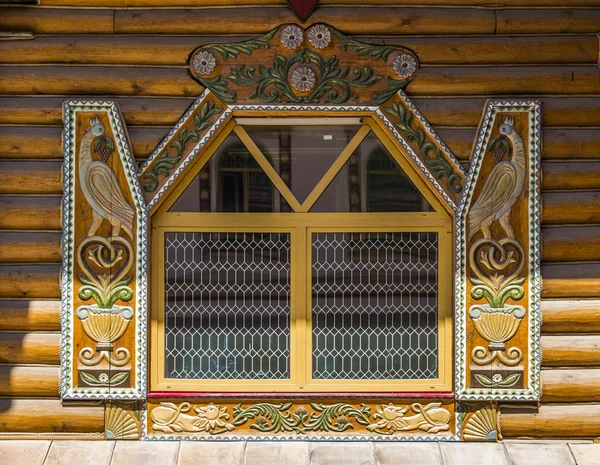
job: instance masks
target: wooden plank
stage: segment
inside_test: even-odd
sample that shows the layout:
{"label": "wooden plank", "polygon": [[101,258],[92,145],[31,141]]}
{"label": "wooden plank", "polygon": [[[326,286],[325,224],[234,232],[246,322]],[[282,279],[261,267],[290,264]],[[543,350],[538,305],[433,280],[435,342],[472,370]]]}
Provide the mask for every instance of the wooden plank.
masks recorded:
{"label": "wooden plank", "polygon": [[[186,66],[191,52],[198,46],[209,43],[246,40],[248,36],[229,37],[216,36],[133,36],[124,40],[120,37],[110,36],[41,36],[31,40],[16,40],[0,42],[0,63],[24,64],[37,63],[59,64],[66,63]],[[375,37],[359,37],[359,40],[405,46],[416,52],[422,64],[517,64],[596,63],[598,58],[598,40],[593,36],[557,36],[501,37],[488,36],[441,38],[436,36],[420,38],[402,36],[382,39]]]}
{"label": "wooden plank", "polygon": [[543,355],[542,366],[561,366],[565,367],[576,366],[585,366],[600,365],[600,336],[592,335],[567,335],[553,336],[546,335],[542,337],[542,353]]}
{"label": "wooden plank", "polygon": [[546,193],[542,195],[542,218],[543,224],[600,223],[600,192],[595,192],[568,192]]}
{"label": "wooden plank", "polygon": [[61,233],[50,233],[42,232],[38,233],[24,232],[0,232],[0,263],[60,263],[62,258],[61,249]]}
{"label": "wooden plank", "polygon": [[4,7],[0,16],[0,30],[14,32],[30,32],[36,34],[73,34],[77,33],[96,34],[113,34],[113,11],[109,10],[63,9],[53,9],[18,7]]}
{"label": "wooden plank", "polygon": [[[495,11],[496,15],[496,34],[518,34],[523,33],[558,34],[567,33],[571,34],[584,33],[597,33],[600,22],[600,10],[596,9],[576,9],[562,8],[560,9],[535,9],[531,10],[521,9],[500,9]],[[567,1],[562,4],[569,4]]]}
{"label": "wooden plank", "polygon": [[542,229],[542,237],[543,241],[542,254],[542,261],[556,262],[600,260],[600,227],[570,227],[547,227]]}
{"label": "wooden plank", "polygon": [[60,211],[62,198],[60,196],[44,197],[20,197],[2,196],[0,199],[0,229],[22,229],[45,230],[61,230],[61,219]]}
{"label": "wooden plank", "polygon": [[554,129],[552,130],[545,130],[543,134],[543,146],[544,148],[543,157],[547,159],[596,159],[600,158],[600,132],[595,129],[578,130],[568,129]]}
{"label": "wooden plank", "polygon": [[41,94],[50,95],[54,94],[83,95],[120,95],[171,96],[181,97],[198,96],[204,89],[189,76],[187,69],[181,68],[142,68],[120,67],[75,67],[69,66],[15,67],[5,66],[0,68],[0,94]]}
{"label": "wooden plank", "polygon": [[[121,110],[127,125],[160,125],[171,126],[175,125],[183,113],[194,102],[193,98],[141,98],[129,97],[113,98],[109,99],[116,101]],[[0,97],[0,124],[54,125],[62,125],[62,104],[65,98],[57,97]]]}
{"label": "wooden plank", "polygon": [[[203,88],[191,79],[186,68],[153,68],[82,66],[23,66],[19,67],[3,66],[0,70],[0,94],[39,94],[164,96],[186,97],[199,95]],[[600,93],[600,72],[596,66],[531,66],[527,67],[458,67],[454,68],[434,67],[421,68],[416,78],[407,88],[408,93],[414,95],[491,95],[567,94]]]}
{"label": "wooden plank", "polygon": [[546,265],[542,265],[542,276],[543,280],[542,293],[542,298],[567,298],[590,297],[600,297],[600,264],[592,263],[580,263],[578,264],[568,264]]}
{"label": "wooden plank", "polygon": [[0,184],[0,194],[61,194],[63,190],[62,185],[62,162],[58,161],[0,161],[0,172],[4,175]]}
{"label": "wooden plank", "polygon": [[561,300],[559,301],[542,301],[542,306],[543,322],[542,331],[547,333],[558,332],[564,333],[569,332],[600,332],[600,300]]}
{"label": "wooden plank", "polygon": [[[433,9],[402,7],[404,8],[380,8],[372,9],[347,7],[343,8],[319,7],[303,25],[325,22],[349,35],[356,34],[370,35],[385,34],[490,34],[494,32],[495,26],[494,11],[478,9],[437,8]],[[115,10],[115,32],[131,34],[257,34],[264,33],[286,22],[297,23],[297,18],[288,8],[248,8],[236,10],[234,17],[228,9],[214,9],[180,10]]]}
{"label": "wooden plank", "polygon": [[538,409],[512,409],[502,408],[500,418],[500,424],[502,435],[506,438],[523,436],[532,437],[596,437],[600,435],[600,405],[543,405]]}
{"label": "wooden plank", "polygon": [[67,402],[63,405],[59,399],[0,399],[0,423],[2,427],[2,432],[8,433],[13,432],[28,432],[32,433],[47,432],[68,432],[73,433],[104,432],[104,402],[89,402],[85,404],[79,403],[71,405]]}
{"label": "wooden plank", "polygon": [[600,369],[577,369],[573,370],[542,370],[542,402],[591,402],[600,400],[600,373]]}
{"label": "wooden plank", "polygon": [[14,365],[2,365],[0,368],[0,395],[7,396],[56,397],[59,393],[58,386],[60,370],[58,366],[43,366],[29,367]]}
{"label": "wooden plank", "polygon": [[[116,101],[121,109],[127,125],[160,125],[171,126],[175,124],[184,112],[193,102],[193,98],[155,98],[113,97],[109,99]],[[0,97],[0,124],[53,125],[62,125],[62,104],[64,97],[8,97]],[[476,127],[479,123],[485,103],[484,98],[422,98],[416,97],[411,99],[426,119],[434,126],[469,126]],[[542,104],[544,127],[559,126],[600,126],[600,97],[570,98],[539,97]]]}
{"label": "wooden plank", "polygon": [[[478,126],[484,109],[486,99],[480,98],[445,98],[441,97],[429,98],[411,97],[411,100],[431,125],[442,126]],[[542,107],[544,128],[555,126],[600,126],[600,97],[570,97],[566,98],[552,97],[539,98],[534,96],[529,98],[540,100]]]}
{"label": "wooden plank", "polygon": [[59,355],[60,334],[17,332],[2,332],[0,335],[0,363],[5,363],[12,364],[16,363],[27,364],[43,364],[56,365],[60,364]]}
{"label": "wooden plank", "polygon": [[0,297],[12,299],[17,298],[37,299],[42,298],[60,298],[60,265],[56,264],[48,265],[39,265],[14,265],[4,266],[0,268]]}
{"label": "wooden plank", "polygon": [[0,300],[0,330],[7,331],[60,331],[60,301],[56,300]]}
{"label": "wooden plank", "polygon": [[28,127],[6,126],[0,128],[0,158],[4,159],[25,158],[52,158],[61,159],[63,155],[61,143],[61,137],[62,129],[50,127]]}
{"label": "wooden plank", "polygon": [[[543,163],[542,189],[546,190],[575,189],[600,189],[600,162],[571,163],[565,162],[559,163]],[[598,144],[600,149],[600,142]]]}

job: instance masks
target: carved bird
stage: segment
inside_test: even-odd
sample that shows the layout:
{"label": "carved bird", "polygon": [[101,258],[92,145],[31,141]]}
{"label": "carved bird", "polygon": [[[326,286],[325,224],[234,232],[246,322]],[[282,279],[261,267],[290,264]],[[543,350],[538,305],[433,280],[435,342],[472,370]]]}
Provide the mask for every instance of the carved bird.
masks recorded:
{"label": "carved bird", "polygon": [[490,227],[498,219],[508,238],[514,238],[515,234],[510,219],[512,209],[523,189],[526,171],[526,160],[524,144],[522,139],[513,127],[514,123],[514,118],[506,118],[504,122],[499,129],[500,135],[508,140],[512,147],[512,156],[510,160],[500,161],[491,171],[476,202],[470,211],[468,216],[471,228],[469,235],[469,239],[480,230],[486,238],[491,238]]}
{"label": "carved bird", "polygon": [[134,210],[127,202],[114,172],[104,161],[94,160],[92,156],[92,145],[95,138],[106,139],[105,128],[98,118],[90,118],[91,130],[85,133],[80,143],[79,166],[79,176],[80,186],[86,199],[92,208],[92,223],[88,231],[88,236],[94,236],[105,218],[113,226],[112,235],[118,236],[122,228],[131,239],[133,239],[133,232]]}

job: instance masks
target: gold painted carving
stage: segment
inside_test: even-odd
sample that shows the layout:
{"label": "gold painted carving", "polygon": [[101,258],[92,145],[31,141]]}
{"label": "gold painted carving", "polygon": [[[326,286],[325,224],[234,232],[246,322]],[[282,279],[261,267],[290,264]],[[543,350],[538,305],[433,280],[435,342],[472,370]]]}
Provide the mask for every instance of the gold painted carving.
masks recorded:
{"label": "gold painted carving", "polygon": [[463,439],[467,441],[494,441],[498,438],[497,427],[498,412],[496,404],[485,404],[485,405],[477,407],[471,409],[472,411],[466,413],[465,416],[463,431]]}
{"label": "gold painted carving", "polygon": [[211,403],[204,407],[197,406],[193,409],[196,415],[187,414],[192,410],[190,403],[185,402],[179,405],[167,402],[162,402],[159,407],[152,410],[151,417],[153,424],[153,430],[165,433],[184,432],[192,433],[203,432],[214,434],[225,430],[232,431],[235,427],[231,424],[226,422],[230,417],[226,412],[228,407],[222,407]]}
{"label": "gold painted carving", "polygon": [[[105,431],[106,439],[139,439],[140,435],[140,427],[139,423],[134,416],[135,412],[131,412],[114,403],[110,402],[106,404],[105,411]],[[137,407],[137,402],[135,404]]]}
{"label": "gold painted carving", "polygon": [[[374,432],[386,432],[388,434],[405,431],[421,430],[430,433],[435,433],[449,430],[449,426],[451,415],[449,411],[443,408],[441,402],[431,403],[425,406],[419,403],[414,403],[409,407],[399,407],[390,402],[388,405],[376,406],[376,412],[373,417],[377,422],[366,426],[368,430]],[[414,415],[405,416],[411,409]]]}

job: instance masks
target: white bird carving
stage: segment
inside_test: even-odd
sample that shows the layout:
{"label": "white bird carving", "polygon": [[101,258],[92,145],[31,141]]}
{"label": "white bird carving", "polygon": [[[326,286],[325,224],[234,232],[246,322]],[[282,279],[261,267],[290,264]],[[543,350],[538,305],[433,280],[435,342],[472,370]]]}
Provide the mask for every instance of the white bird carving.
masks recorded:
{"label": "white bird carving", "polygon": [[88,231],[88,236],[94,236],[105,218],[113,226],[112,235],[119,236],[121,227],[132,240],[133,238],[134,209],[127,203],[113,169],[103,161],[94,160],[92,156],[92,143],[96,137],[106,138],[105,129],[99,118],[90,118],[91,131],[85,133],[80,143],[79,166],[79,180],[81,189],[86,199],[92,208],[92,223]]}
{"label": "white bird carving", "polygon": [[526,161],[525,150],[522,138],[514,131],[514,118],[506,118],[504,122],[499,129],[500,134],[508,139],[512,146],[512,156],[510,160],[500,161],[491,171],[475,204],[469,212],[468,216],[471,228],[469,235],[469,239],[480,230],[485,238],[491,238],[490,227],[498,219],[508,238],[514,238],[515,234],[510,218],[512,209],[523,189],[526,171]]}

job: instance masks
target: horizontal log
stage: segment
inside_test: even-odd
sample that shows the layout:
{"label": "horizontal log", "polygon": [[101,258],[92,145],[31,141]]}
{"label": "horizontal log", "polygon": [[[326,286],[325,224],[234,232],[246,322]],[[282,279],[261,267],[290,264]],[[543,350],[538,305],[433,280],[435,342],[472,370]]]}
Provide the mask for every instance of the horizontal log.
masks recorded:
{"label": "horizontal log", "polygon": [[600,158],[600,138],[599,131],[595,129],[583,130],[563,129],[554,129],[543,131],[543,157],[547,159],[596,159]]}
{"label": "horizontal log", "polygon": [[0,298],[27,298],[31,299],[46,298],[60,298],[60,264],[53,265],[7,265],[0,268]]}
{"label": "horizontal log", "polygon": [[51,263],[53,262],[60,263],[62,258],[61,251],[61,233],[31,232],[0,232],[0,263]]}
{"label": "horizontal log", "polygon": [[[477,126],[481,119],[486,100],[481,98],[423,98],[415,97],[410,99],[431,125],[444,126]],[[545,97],[541,98],[531,97],[541,102],[542,106],[544,128],[555,126],[600,126],[600,97]],[[3,105],[0,98],[0,107]]]}
{"label": "horizontal log", "polygon": [[[88,66],[82,67],[62,66],[22,67],[5,66],[0,68],[0,94],[43,94],[162,96],[186,97],[199,95],[203,88],[190,78],[186,68],[149,68]],[[525,95],[538,93],[547,94],[567,94],[600,93],[600,72],[596,66],[533,66],[529,67],[483,67],[451,68],[435,67],[421,68],[416,78],[407,86],[407,93],[414,95],[502,95],[506,94]]]}
{"label": "horizontal log", "polygon": [[[547,34],[578,33],[594,33],[598,32],[598,25],[600,22],[600,10],[561,8],[563,9],[540,9],[532,10],[510,9],[500,9],[495,11],[496,15],[496,34],[515,34],[526,33]],[[570,2],[564,2],[563,5],[570,5]]]}
{"label": "horizontal log", "polygon": [[[342,8],[319,7],[304,24],[308,25],[324,21],[348,34],[412,34],[480,34],[493,33],[495,25],[494,12],[490,10],[439,8],[432,9],[404,7],[400,8],[383,8],[371,9],[346,7]],[[288,8],[247,8],[237,10],[234,15],[227,9],[171,10],[123,10],[115,11],[115,32],[131,34],[261,34],[287,22],[297,22],[297,18]]]}
{"label": "horizontal log", "polygon": [[525,409],[510,409],[501,407],[500,424],[502,435],[506,438],[523,436],[532,437],[596,437],[600,435],[600,405],[542,405],[539,410]]}
{"label": "horizontal log", "polygon": [[563,162],[558,163],[543,163],[542,189],[547,190],[574,189],[600,189],[600,162],[571,163]]}
{"label": "horizontal log", "polygon": [[189,75],[187,69],[179,68],[142,68],[120,67],[84,67],[52,66],[34,67],[0,67],[0,94],[35,94],[104,95],[188,96],[198,96],[204,88],[196,83]]}
{"label": "horizontal log", "polygon": [[62,162],[58,161],[12,161],[0,161],[0,171],[3,175],[2,183],[0,183],[0,194],[61,194],[63,190],[62,185]]}
{"label": "horizontal log", "polygon": [[542,266],[542,276],[543,280],[542,293],[542,298],[567,298],[590,297],[600,297],[600,264],[595,264],[581,263],[579,264],[566,264],[546,265]]}
{"label": "horizontal log", "polygon": [[[114,98],[110,97],[109,100],[116,101],[121,110],[127,125],[162,125],[171,126],[175,125],[181,116],[194,100],[190,98],[140,98],[130,97]],[[29,97],[0,97],[0,124],[56,125],[62,125],[62,104],[65,99],[58,97],[47,97],[43,98]]]}
{"label": "horizontal log", "polygon": [[546,193],[542,195],[542,220],[544,224],[564,224],[577,223],[581,224],[590,223],[600,223],[600,192],[593,192],[566,192]]}
{"label": "horizontal log", "polygon": [[585,366],[600,365],[600,336],[588,335],[568,335],[554,336],[544,335],[542,338],[542,352],[543,356],[542,363],[543,366]]}
{"label": "horizontal log", "polygon": [[104,407],[102,403],[77,403],[73,405],[66,403],[62,404],[59,399],[0,399],[0,423],[3,432],[9,433],[16,432],[28,433],[51,432],[67,432],[71,433],[104,432]]}
{"label": "horizontal log", "polygon": [[549,301],[544,300],[541,304],[543,318],[542,331],[547,333],[588,332],[600,332],[600,300],[571,300]]}
{"label": "horizontal log", "polygon": [[0,395],[6,396],[43,397],[53,397],[58,396],[59,392],[58,384],[59,382],[59,366],[37,366],[33,367],[13,365],[4,365],[0,367]]}
{"label": "horizontal log", "polygon": [[60,364],[59,355],[60,334],[35,333],[19,332],[0,332],[0,363],[43,364],[56,365]]}
{"label": "horizontal log", "polygon": [[60,331],[60,301],[56,300],[0,300],[0,330],[7,331]]}
{"label": "horizontal log", "polygon": [[542,261],[551,262],[581,261],[600,260],[600,227],[547,227],[542,229],[542,238],[543,242],[542,251]]}
{"label": "horizontal log", "polygon": [[63,159],[63,152],[61,144],[61,137],[62,129],[50,127],[31,127],[5,126],[0,128],[0,159],[28,158],[44,158]]}
{"label": "horizontal log", "polygon": [[96,34],[109,34],[114,32],[113,23],[113,11],[107,10],[63,9],[52,9],[17,7],[4,7],[0,16],[0,30],[14,32],[30,32],[34,34],[73,34],[77,33]]}
{"label": "horizontal log", "polygon": [[[237,41],[244,40],[249,37],[197,36],[170,37],[154,36],[128,37],[126,41],[114,36],[41,36],[31,40],[16,40],[0,42],[0,63],[24,64],[37,63],[59,64],[65,63],[186,66],[190,55],[194,48],[207,43]],[[440,38],[435,36],[423,38],[408,37],[386,38],[382,42],[408,47],[416,52],[422,64],[499,64],[596,63],[598,55],[598,40],[592,36],[557,36],[503,37],[491,36]],[[368,42],[380,43],[382,39],[365,37],[358,39]]]}
{"label": "horizontal log", "polygon": [[577,369],[573,370],[542,370],[542,402],[581,402],[600,401],[600,369]]}
{"label": "horizontal log", "polygon": [[61,230],[61,213],[60,211],[62,198],[60,196],[44,197],[20,197],[2,196],[0,199],[0,229],[21,229],[44,230]]}

